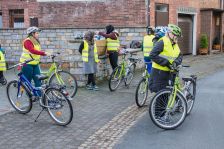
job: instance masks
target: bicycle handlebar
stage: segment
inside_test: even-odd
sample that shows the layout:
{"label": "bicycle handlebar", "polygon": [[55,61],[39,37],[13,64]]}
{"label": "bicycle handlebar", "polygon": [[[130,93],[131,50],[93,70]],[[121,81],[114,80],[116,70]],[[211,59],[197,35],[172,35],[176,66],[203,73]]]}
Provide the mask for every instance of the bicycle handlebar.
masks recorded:
{"label": "bicycle handlebar", "polygon": [[27,60],[24,62],[16,64],[6,69],[9,70],[18,66],[26,64],[34,60],[35,59],[31,59]]}

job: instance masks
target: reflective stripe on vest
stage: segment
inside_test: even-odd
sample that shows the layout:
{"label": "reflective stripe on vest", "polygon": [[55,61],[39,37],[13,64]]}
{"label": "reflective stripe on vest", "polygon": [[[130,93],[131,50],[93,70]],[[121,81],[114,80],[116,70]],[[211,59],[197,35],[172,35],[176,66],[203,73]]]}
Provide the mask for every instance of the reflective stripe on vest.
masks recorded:
{"label": "reflective stripe on vest", "polygon": [[2,51],[0,51],[0,59],[1,57],[0,62],[0,71],[5,71],[6,69],[6,64],[4,54],[3,55]]}
{"label": "reflective stripe on vest", "polygon": [[[180,52],[180,50],[178,44],[175,44],[173,47],[172,44],[169,38],[165,36],[161,38],[160,37],[159,41],[162,40],[163,40],[164,44],[164,46],[163,50],[159,55],[159,56],[164,58],[166,59],[172,64],[175,59],[179,56]],[[160,70],[166,71],[170,71],[170,69],[168,67],[164,66],[162,66],[154,62],[153,61],[152,67]]]}
{"label": "reflective stripe on vest", "polygon": [[155,36],[153,35],[146,35],[145,37],[144,35],[143,46],[144,57],[149,57],[149,55],[153,47],[153,41],[152,41]]}
{"label": "reflective stripe on vest", "polygon": [[[34,44],[30,38],[28,38],[24,40],[23,45],[23,50],[22,54],[20,58],[20,62],[23,62],[27,60],[34,58],[35,59],[27,64],[35,65],[39,64],[40,60],[40,55],[33,54],[28,51],[30,50],[28,50],[24,47],[24,43],[26,40],[30,40],[34,46],[34,49],[40,51],[41,49],[41,47],[39,43],[35,44]],[[32,55],[32,58],[31,57]]]}
{"label": "reflective stripe on vest", "polygon": [[[89,46],[87,42],[87,41],[84,40],[84,47],[82,51],[82,59],[84,62],[88,62],[89,50]],[[94,44],[94,56],[95,62],[99,62],[97,50],[96,44]]]}
{"label": "reflective stripe on vest", "polygon": [[118,49],[120,46],[120,42],[118,37],[117,36],[117,40],[113,40],[110,38],[108,38],[106,39],[107,43],[107,50],[110,51],[118,51]]}

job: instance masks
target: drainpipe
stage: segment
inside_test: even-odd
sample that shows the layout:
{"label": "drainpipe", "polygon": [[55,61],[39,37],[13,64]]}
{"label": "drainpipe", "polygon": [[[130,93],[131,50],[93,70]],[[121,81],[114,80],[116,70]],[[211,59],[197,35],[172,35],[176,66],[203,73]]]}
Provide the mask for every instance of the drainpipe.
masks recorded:
{"label": "drainpipe", "polygon": [[150,9],[150,0],[146,0],[146,13],[147,11],[146,16],[146,25],[149,26],[150,26],[150,16],[149,15],[150,11],[149,13]]}

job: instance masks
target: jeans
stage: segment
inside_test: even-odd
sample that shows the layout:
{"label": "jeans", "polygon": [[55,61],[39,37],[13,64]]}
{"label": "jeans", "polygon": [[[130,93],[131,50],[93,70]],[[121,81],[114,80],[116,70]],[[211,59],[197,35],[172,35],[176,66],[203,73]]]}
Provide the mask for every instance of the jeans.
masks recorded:
{"label": "jeans", "polygon": [[26,64],[24,67],[23,65],[22,72],[26,78],[27,78],[30,83],[33,78],[35,85],[35,87],[40,87],[41,85],[41,81],[37,79],[36,75],[39,75],[40,74],[40,70],[39,65],[34,65]]}

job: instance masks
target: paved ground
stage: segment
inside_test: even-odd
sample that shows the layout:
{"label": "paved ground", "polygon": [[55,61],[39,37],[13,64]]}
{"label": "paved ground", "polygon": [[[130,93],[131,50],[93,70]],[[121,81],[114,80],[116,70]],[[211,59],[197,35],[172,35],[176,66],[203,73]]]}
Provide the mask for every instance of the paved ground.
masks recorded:
{"label": "paved ground", "polygon": [[[108,88],[107,82],[103,83],[99,85],[101,90],[97,92],[92,91],[88,91],[84,89],[79,89],[77,95],[72,102],[74,109],[74,118],[71,124],[66,127],[60,127],[53,124],[46,112],[40,117],[38,122],[34,123],[34,120],[40,110],[39,106],[35,105],[32,111],[26,115],[21,115],[14,112],[5,114],[0,117],[0,142],[1,148],[67,148],[112,148],[127,131],[132,126],[144,115],[145,108],[139,109],[135,106],[134,95],[135,90],[140,74],[135,80],[129,89],[122,87],[115,92],[110,92]],[[199,56],[195,57],[189,56],[185,57],[185,63],[194,65],[191,68],[183,70],[184,74],[187,74],[188,72],[195,73],[203,77],[207,74],[212,73],[221,69],[224,67],[223,53],[218,55],[206,56]],[[0,106],[0,113],[3,114],[11,108],[7,103],[8,102],[5,96],[5,90],[2,86],[0,93],[2,96]],[[14,77],[10,72],[6,77],[10,80]]]}
{"label": "paved ground", "polygon": [[224,75],[224,71],[216,73],[202,79],[197,83],[197,93],[196,100],[194,108],[191,113],[180,127],[174,130],[170,131],[165,131],[155,126],[150,119],[148,111],[144,114],[142,118],[131,128],[119,142],[115,147],[117,149],[175,149],[212,149],[219,149],[223,148],[224,144],[223,140],[224,134],[223,126],[224,120],[224,114],[223,110],[224,100],[223,101],[224,95],[224,81],[222,81]]}

